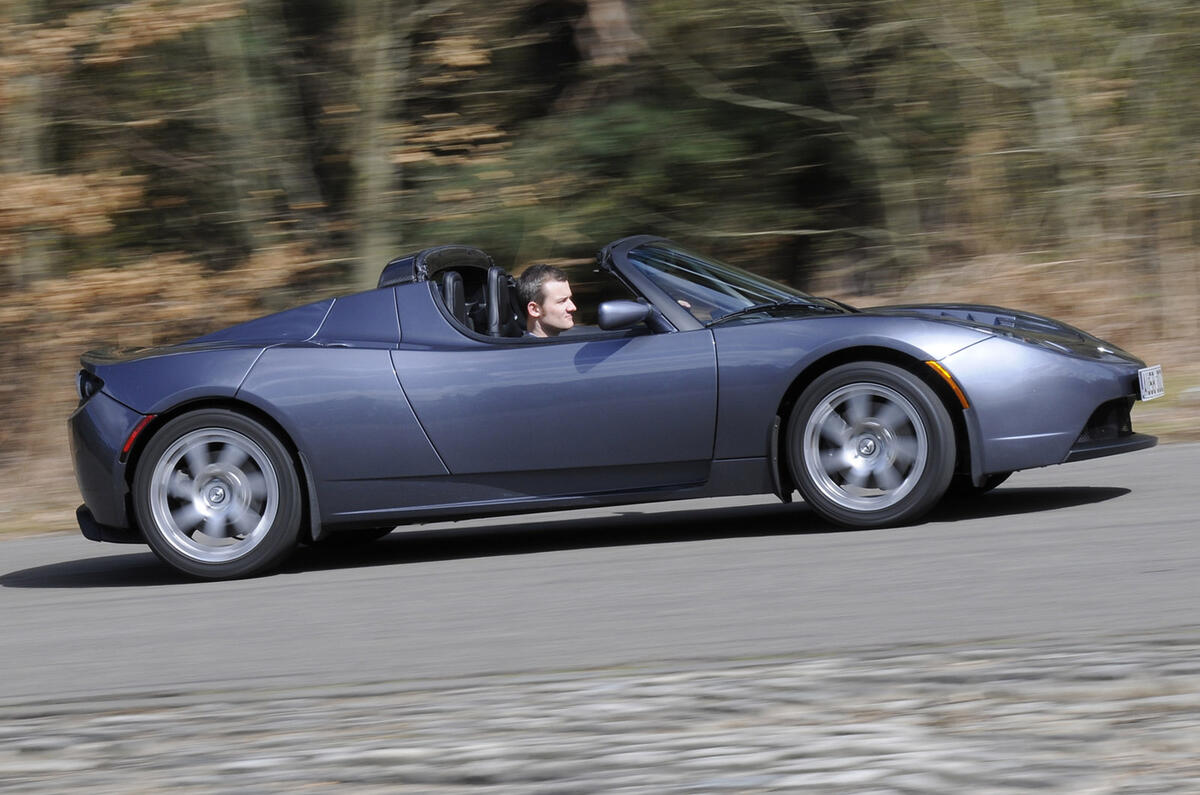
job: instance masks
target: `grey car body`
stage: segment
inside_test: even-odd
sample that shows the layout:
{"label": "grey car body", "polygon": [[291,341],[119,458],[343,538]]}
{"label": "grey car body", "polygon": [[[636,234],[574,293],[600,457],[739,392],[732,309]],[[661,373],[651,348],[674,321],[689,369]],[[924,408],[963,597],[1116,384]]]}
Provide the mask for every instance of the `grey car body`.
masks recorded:
{"label": "grey car body", "polygon": [[895,306],[862,311],[767,281],[655,237],[637,236],[610,244],[597,255],[597,272],[626,289],[630,298],[601,303],[598,323],[548,340],[521,336],[523,321],[511,277],[481,250],[444,245],[395,259],[385,267],[376,289],[304,305],[167,348],[85,354],[78,384],[81,402],[69,421],[75,470],[84,502],[77,513],[82,533],[93,540],[145,542],[173,567],[196,577],[226,578],[256,574],[280,563],[297,542],[382,534],[396,525],[422,520],[723,495],[775,493],[788,502],[796,490],[820,516],[849,526],[872,527],[916,520],[949,490],[983,490],[1013,471],[1145,448],[1156,439],[1132,431],[1130,418],[1143,362],[1105,342],[1048,318],[994,307],[969,305]]}

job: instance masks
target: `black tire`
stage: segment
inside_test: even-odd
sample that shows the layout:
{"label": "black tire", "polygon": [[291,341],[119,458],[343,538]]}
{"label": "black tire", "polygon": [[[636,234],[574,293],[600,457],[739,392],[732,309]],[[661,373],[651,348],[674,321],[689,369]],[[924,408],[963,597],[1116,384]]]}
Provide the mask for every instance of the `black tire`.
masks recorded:
{"label": "black tire", "polygon": [[208,579],[228,579],[260,574],[280,564],[296,547],[300,529],[301,491],[291,456],[281,442],[261,424],[237,412],[219,409],[205,409],[182,415],[165,424],[149,441],[139,461],[133,483],[133,501],[139,525],[148,544],[163,562],[185,574]]}
{"label": "black tire", "polygon": [[955,462],[955,434],[951,417],[933,389],[915,374],[896,366],[879,362],[861,362],[839,366],[818,377],[805,389],[791,411],[787,433],[787,459],[793,478],[807,504],[822,517],[842,525],[866,528],[893,525],[915,520],[932,508],[948,489]]}

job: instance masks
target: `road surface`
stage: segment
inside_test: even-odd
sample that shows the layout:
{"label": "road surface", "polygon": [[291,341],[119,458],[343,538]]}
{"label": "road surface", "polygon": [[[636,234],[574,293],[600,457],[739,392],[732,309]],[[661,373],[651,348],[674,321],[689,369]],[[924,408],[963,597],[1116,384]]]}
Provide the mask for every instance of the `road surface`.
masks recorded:
{"label": "road surface", "polygon": [[511,672],[556,672],[649,663],[685,668],[713,660],[753,660],[909,644],[1056,638],[1068,641],[1175,632],[1200,626],[1199,445],[1172,445],[1123,456],[1020,473],[994,492],[970,504],[943,508],[919,526],[851,532],[825,525],[803,506],[760,499],[729,499],[431,525],[351,551],[302,550],[281,573],[242,582],[187,582],[170,573],[143,547],[97,544],[70,533],[0,541],[0,703],[221,687],[330,685],[352,682],[434,680]]}

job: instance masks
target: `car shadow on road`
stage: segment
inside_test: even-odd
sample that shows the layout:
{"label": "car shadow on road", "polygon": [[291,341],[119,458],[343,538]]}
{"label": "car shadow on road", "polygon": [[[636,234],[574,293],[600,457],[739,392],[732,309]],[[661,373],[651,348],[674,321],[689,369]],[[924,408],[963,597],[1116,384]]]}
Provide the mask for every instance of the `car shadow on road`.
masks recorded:
{"label": "car shadow on road", "polygon": [[719,508],[643,511],[634,506],[613,516],[545,519],[516,523],[498,520],[496,525],[474,523],[467,527],[442,526],[428,530],[403,526],[382,540],[356,547],[319,546],[301,549],[286,565],[284,571],[303,571],[319,569],[531,554],[597,548],[692,542],[725,539],[844,532],[848,529],[825,522],[812,514],[805,505],[772,504]]}
{"label": "car shadow on road", "polygon": [[1118,498],[1131,492],[1129,488],[1115,487],[1019,487],[1003,486],[982,495],[947,498],[923,519],[923,523],[940,522],[952,522],[971,519],[993,518],[1043,512],[1058,509],[1098,503]]}
{"label": "car shadow on road", "polygon": [[[278,573],[297,575],[312,571],[542,553],[597,548],[760,537],[878,531],[849,529],[828,523],[814,515],[802,502],[730,507],[644,511],[634,506],[615,515],[556,518],[513,523],[511,519],[497,519],[495,524],[473,523],[469,526],[440,525],[436,529],[402,528],[381,540],[354,546],[327,544],[300,548]],[[197,583],[160,563],[150,551],[140,551],[129,554],[111,554],[23,569],[0,575],[0,588],[84,588],[143,587]],[[921,523],[942,523],[1020,515],[1097,503],[1126,495],[1130,489],[1109,487],[1003,488],[973,498],[948,501],[935,508]]]}
{"label": "car shadow on road", "polygon": [[131,554],[108,554],[23,569],[0,575],[0,587],[17,588],[99,588],[171,585],[193,581],[162,564],[146,546],[132,545],[126,548],[135,551]]}
{"label": "car shadow on road", "polygon": [[[782,504],[643,512],[635,506],[615,517],[567,518],[523,523],[428,530],[401,529],[381,540],[356,547],[340,548],[319,547],[301,549],[285,566],[283,572],[294,573],[317,570],[567,551],[582,549],[775,536],[792,536],[874,531],[846,528],[822,520],[801,502],[791,505]],[[922,524],[1019,515],[1102,502],[1130,493],[1128,488],[1076,487],[1068,488],[1004,488],[969,499],[945,501],[922,520]]]}

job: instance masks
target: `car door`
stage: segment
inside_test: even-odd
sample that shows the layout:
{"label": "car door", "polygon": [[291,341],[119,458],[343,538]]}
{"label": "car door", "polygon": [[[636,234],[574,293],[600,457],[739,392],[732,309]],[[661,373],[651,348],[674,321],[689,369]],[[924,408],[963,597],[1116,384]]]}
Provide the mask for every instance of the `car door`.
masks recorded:
{"label": "car door", "polygon": [[444,347],[419,347],[392,352],[397,375],[420,422],[453,478],[491,488],[490,494],[527,497],[614,492],[702,484],[708,477],[712,457],[716,416],[716,362],[713,337],[708,330],[666,334],[635,333],[566,335],[554,340],[476,340],[460,336],[460,344]]}

